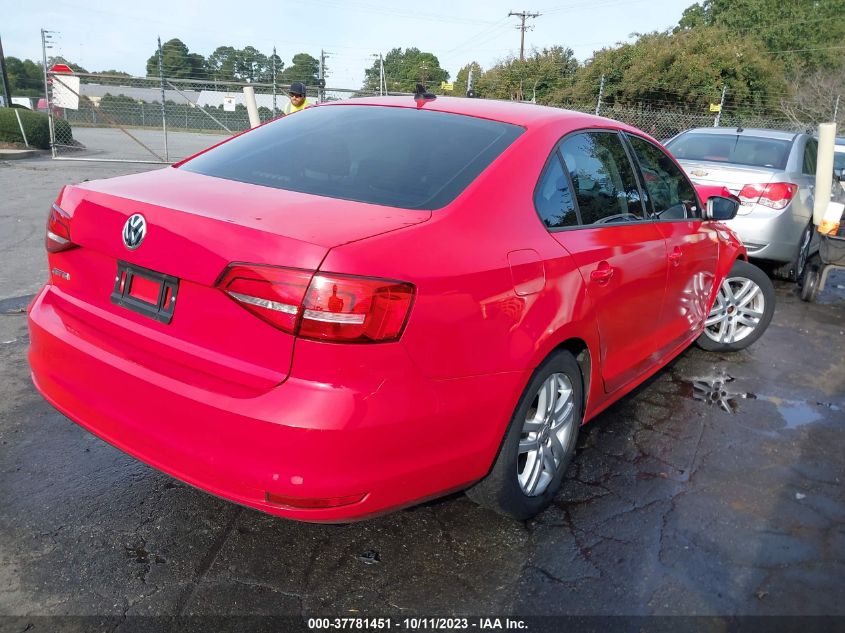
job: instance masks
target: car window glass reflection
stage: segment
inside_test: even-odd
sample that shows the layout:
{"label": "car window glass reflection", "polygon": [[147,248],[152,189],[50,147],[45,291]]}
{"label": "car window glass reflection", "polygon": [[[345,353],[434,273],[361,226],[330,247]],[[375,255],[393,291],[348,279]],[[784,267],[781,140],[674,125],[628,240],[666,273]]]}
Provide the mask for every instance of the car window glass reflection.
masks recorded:
{"label": "car window glass reflection", "polygon": [[567,137],[561,145],[561,151],[575,190],[575,194],[583,225],[640,221],[645,219],[642,201],[632,167],[619,137],[615,133],[585,132]]}
{"label": "car window glass reflection", "polygon": [[653,205],[656,217],[661,220],[675,220],[699,216],[695,192],[692,186],[678,167],[661,149],[638,137],[629,135],[630,141],[639,162],[645,187]]}
{"label": "car window glass reflection", "polygon": [[535,206],[545,226],[549,228],[557,228],[575,226],[579,223],[572,195],[564,173],[559,160],[555,154],[541,179],[535,194]]}

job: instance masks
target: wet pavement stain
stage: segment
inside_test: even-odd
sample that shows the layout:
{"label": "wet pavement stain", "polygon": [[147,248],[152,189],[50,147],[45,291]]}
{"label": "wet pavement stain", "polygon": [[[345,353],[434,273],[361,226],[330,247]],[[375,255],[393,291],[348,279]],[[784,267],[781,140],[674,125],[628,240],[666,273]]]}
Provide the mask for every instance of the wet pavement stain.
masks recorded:
{"label": "wet pavement stain", "polygon": [[[739,413],[742,400],[760,400],[772,403],[786,423],[786,428],[791,429],[826,420],[825,410],[842,414],[842,407],[831,403],[798,401],[775,396],[735,390],[729,386],[737,379],[722,371],[710,376],[692,379],[674,378],[673,381],[680,386],[679,395],[698,401],[721,410],[726,413],[735,414]],[[845,415],[840,415],[833,418],[839,421],[845,421]]]}

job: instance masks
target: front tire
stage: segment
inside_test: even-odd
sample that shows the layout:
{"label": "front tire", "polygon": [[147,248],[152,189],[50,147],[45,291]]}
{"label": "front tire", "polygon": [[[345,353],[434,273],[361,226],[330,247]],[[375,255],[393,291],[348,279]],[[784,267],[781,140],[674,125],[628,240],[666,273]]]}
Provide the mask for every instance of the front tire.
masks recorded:
{"label": "front tire", "polygon": [[774,289],[771,281],[765,273],[755,266],[738,259],[720,287],[712,308],[705,322],[705,329],[696,342],[700,348],[714,352],[732,352],[742,350],[749,346],[762,336],[771,321],[774,312],[775,302]]}
{"label": "front tire", "polygon": [[579,428],[582,420],[583,382],[579,366],[570,352],[559,350],[549,356],[536,370],[518,403],[493,466],[487,477],[465,492],[467,496],[478,504],[518,520],[528,519],[545,509],[552,501],[560,486],[566,469],[574,453]]}

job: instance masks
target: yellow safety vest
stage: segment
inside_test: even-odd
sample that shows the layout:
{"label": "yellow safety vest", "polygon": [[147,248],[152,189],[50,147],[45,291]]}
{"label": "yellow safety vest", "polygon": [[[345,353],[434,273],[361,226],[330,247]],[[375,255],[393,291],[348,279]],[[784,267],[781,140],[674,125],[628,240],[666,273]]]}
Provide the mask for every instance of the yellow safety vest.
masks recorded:
{"label": "yellow safety vest", "polygon": [[286,106],[284,110],[285,115],[291,114],[295,112],[301,111],[303,109],[312,105],[312,103],[305,99],[300,107],[296,107],[290,101]]}

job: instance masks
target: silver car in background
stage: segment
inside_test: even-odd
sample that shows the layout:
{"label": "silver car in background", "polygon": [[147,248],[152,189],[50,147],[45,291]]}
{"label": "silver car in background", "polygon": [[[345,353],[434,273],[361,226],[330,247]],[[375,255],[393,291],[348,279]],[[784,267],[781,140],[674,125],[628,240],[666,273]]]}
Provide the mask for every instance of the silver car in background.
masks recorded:
{"label": "silver car in background", "polygon": [[[763,129],[723,128],[696,128],[681,133],[665,144],[696,184],[723,185],[740,198],[742,204],[736,218],[726,223],[742,238],[751,258],[772,262],[778,267],[774,274],[794,280],[800,280],[811,253],[819,248],[812,220],[818,143],[810,134]],[[843,198],[843,190],[838,185],[833,190],[835,199]]]}

